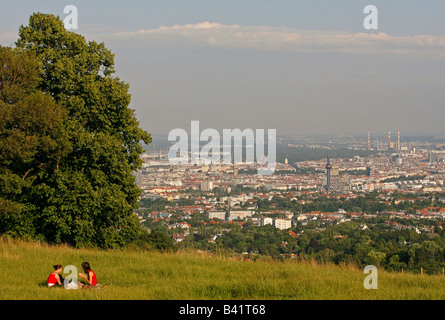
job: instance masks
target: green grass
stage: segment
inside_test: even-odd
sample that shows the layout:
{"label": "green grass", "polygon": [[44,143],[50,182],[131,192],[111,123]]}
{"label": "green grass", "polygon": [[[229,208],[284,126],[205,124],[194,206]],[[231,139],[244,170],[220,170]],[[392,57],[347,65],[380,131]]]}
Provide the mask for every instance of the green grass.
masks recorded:
{"label": "green grass", "polygon": [[[116,250],[104,251],[96,249],[75,249],[63,246],[53,246],[39,243],[8,240],[2,239],[0,243],[0,300],[55,300],[199,300],[267,300],[340,299],[345,300],[392,299],[445,299],[445,279],[441,276],[387,273],[379,270],[378,279],[378,290],[366,290],[362,284],[366,276],[363,271],[350,266],[322,265],[292,261],[281,262],[275,261],[259,261],[255,262],[234,260],[226,256],[211,256],[207,254],[194,252],[174,253],[145,252],[133,250]],[[81,271],[80,263],[88,261],[97,275],[98,282],[108,286],[99,290],[82,290],[48,289],[44,284],[54,264],[74,265]]]}

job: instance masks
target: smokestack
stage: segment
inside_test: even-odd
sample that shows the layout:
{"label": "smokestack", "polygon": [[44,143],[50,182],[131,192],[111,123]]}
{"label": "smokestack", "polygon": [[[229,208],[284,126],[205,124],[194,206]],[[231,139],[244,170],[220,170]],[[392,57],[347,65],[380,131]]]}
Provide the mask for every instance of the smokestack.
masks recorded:
{"label": "smokestack", "polygon": [[391,145],[391,134],[389,129],[388,131],[388,149],[390,149]]}
{"label": "smokestack", "polygon": [[398,139],[397,146],[397,150],[401,150],[400,139],[400,130],[398,130]]}
{"label": "smokestack", "polygon": [[368,150],[371,150],[370,133],[369,129],[368,132]]}

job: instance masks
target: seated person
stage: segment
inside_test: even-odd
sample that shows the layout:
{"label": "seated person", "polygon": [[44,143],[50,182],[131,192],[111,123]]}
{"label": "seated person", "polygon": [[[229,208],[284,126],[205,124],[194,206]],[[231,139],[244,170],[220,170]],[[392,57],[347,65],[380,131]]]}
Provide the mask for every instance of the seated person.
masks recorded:
{"label": "seated person", "polygon": [[60,275],[60,274],[62,271],[62,265],[54,265],[54,272],[51,273],[48,278],[47,283],[48,287],[61,286],[63,285],[63,279]]}
{"label": "seated person", "polygon": [[96,276],[93,270],[91,270],[90,265],[88,262],[85,262],[81,264],[84,271],[86,274],[79,273],[79,276],[86,280],[87,282],[87,284],[80,282],[79,281],[79,286],[82,288],[89,288],[93,287],[97,285],[97,281]]}

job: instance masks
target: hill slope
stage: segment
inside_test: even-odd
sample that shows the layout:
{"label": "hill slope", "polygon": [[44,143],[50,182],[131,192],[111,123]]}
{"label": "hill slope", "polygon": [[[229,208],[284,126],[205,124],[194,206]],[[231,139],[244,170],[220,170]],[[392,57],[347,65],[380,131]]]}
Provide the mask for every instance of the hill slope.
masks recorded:
{"label": "hill slope", "polygon": [[[444,287],[445,279],[441,276],[424,276],[408,274],[394,274],[378,272],[378,290],[365,290],[363,283],[367,275],[361,270],[350,267],[342,267],[333,265],[321,266],[309,263],[265,261],[258,262],[240,261],[221,256],[217,257],[199,253],[165,253],[124,250],[104,251],[92,249],[75,249],[62,246],[50,246],[45,244],[6,240],[0,240],[0,300],[52,300],[78,299],[119,300],[250,300],[262,300],[343,299],[347,300],[388,299],[445,299]],[[49,289],[44,286],[54,264],[75,265],[80,272],[82,261],[88,261],[97,275],[99,283],[109,285],[101,290],[79,290]]]}

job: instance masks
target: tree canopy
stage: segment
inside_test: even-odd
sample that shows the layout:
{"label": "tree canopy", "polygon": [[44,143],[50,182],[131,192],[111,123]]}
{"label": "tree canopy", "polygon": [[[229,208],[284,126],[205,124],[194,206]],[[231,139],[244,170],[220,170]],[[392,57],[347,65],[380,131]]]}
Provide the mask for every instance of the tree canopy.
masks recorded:
{"label": "tree canopy", "polygon": [[111,247],[122,246],[139,237],[143,231],[134,212],[140,193],[132,173],[141,168],[142,141],[148,145],[151,141],[150,134],[141,129],[130,104],[129,85],[114,76],[114,56],[103,43],[87,42],[83,36],[67,31],[59,18],[49,14],[35,13],[30,17],[28,26],[20,26],[16,49],[0,47],[0,216],[0,233],[38,238],[55,243],[65,243],[75,246],[90,246]]}

